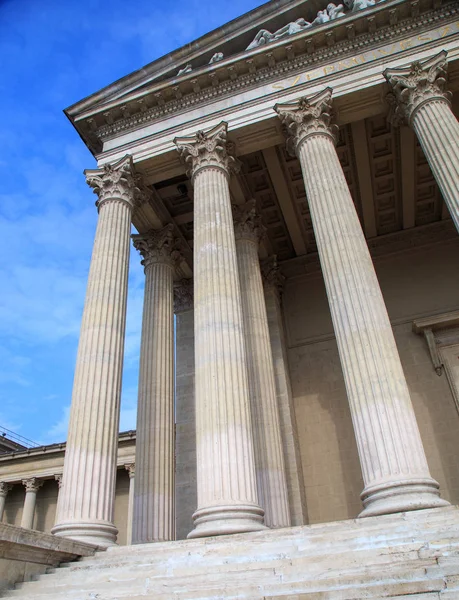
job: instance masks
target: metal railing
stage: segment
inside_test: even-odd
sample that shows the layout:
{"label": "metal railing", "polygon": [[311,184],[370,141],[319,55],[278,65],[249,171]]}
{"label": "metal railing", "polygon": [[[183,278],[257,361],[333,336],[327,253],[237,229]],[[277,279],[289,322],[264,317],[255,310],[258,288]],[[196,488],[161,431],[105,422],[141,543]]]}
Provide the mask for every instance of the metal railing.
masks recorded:
{"label": "metal railing", "polygon": [[9,440],[27,448],[35,448],[41,445],[31,440],[12,431],[7,428],[0,426],[0,443],[2,437],[3,437]]}

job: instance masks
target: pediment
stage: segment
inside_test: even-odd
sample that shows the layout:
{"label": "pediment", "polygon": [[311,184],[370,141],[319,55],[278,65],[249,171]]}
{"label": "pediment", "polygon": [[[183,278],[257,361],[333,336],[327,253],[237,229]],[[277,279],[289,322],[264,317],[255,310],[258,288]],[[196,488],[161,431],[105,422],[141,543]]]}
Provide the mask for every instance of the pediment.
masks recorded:
{"label": "pediment", "polygon": [[[99,112],[106,107],[122,104],[125,99],[130,100],[136,94],[140,95],[161,82],[168,80],[174,85],[175,81],[187,76],[192,77],[197,72],[208,66],[213,56],[218,53],[223,54],[223,61],[231,60],[251,52],[248,48],[260,30],[275,32],[287,25],[301,18],[312,23],[317,16],[318,11],[326,9],[326,0],[271,0],[271,1],[188,44],[164,56],[69,107],[65,112],[72,121],[77,121],[82,113],[86,119],[93,113]],[[191,65],[192,71],[178,75],[179,71],[187,67]]]}

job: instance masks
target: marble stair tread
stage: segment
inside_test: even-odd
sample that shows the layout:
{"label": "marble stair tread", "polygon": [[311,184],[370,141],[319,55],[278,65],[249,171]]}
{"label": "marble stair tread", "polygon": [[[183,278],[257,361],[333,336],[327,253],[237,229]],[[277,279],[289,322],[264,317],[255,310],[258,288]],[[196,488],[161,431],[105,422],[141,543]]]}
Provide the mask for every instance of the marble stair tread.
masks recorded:
{"label": "marble stair tread", "polygon": [[169,599],[178,600],[272,600],[276,599],[321,600],[350,600],[404,598],[411,600],[459,600],[459,509],[451,507],[356,520],[306,526],[239,535],[122,547],[115,547],[56,569],[7,593],[6,597],[35,600],[153,600]]}

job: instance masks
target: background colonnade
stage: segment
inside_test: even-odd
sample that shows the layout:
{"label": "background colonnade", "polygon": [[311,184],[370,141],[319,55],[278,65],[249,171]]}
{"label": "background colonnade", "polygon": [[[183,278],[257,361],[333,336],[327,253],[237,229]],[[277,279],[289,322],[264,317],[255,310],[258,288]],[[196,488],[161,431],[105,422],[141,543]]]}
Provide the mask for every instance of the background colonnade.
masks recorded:
{"label": "background colonnade", "polygon": [[[268,527],[286,527],[292,522],[286,484],[293,478],[285,461],[280,424],[286,417],[275,396],[280,376],[274,371],[273,354],[279,357],[275,328],[278,304],[266,285],[263,290],[257,246],[262,230],[253,202],[236,208],[233,216],[229,190],[229,175],[240,167],[227,142],[227,124],[222,123],[210,130],[174,140],[194,186],[194,298],[196,431],[198,504],[190,537],[258,530]],[[332,89],[274,107],[288,131],[287,146],[300,160],[348,396],[365,486],[361,496],[364,516],[446,505],[429,471],[392,330],[361,226],[335,148],[336,127],[332,122]],[[99,215],[79,346],[62,490],[54,533],[106,545],[116,542],[116,529],[113,524],[113,500],[124,337],[131,216],[138,205],[146,200],[148,194],[129,157],[85,174],[97,194]],[[173,296],[180,250],[171,225],[133,239],[142,255],[146,274],[145,303],[142,336],[136,481],[134,489],[133,542],[174,540],[173,413]],[[459,131],[445,87],[446,54],[404,69],[387,69],[384,74],[393,91],[393,118],[409,123],[417,135],[454,220],[459,226],[459,172],[457,167]]]}

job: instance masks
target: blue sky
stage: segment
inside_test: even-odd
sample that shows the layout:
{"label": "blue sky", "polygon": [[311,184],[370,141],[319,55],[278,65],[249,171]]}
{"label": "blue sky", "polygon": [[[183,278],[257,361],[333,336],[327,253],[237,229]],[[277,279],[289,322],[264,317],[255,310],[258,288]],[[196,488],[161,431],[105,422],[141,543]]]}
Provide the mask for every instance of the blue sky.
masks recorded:
{"label": "blue sky", "polygon": [[[263,3],[252,0],[176,0],[172,2],[73,0],[0,0],[0,350],[0,425],[42,444],[64,441],[66,437],[76,352],[88,270],[97,217],[94,205],[95,197],[85,183],[82,170],[96,166],[94,160],[63,113],[64,108],[163,55]],[[143,275],[137,253],[132,251],[124,375],[120,429],[135,428],[136,402],[143,288]]]}

